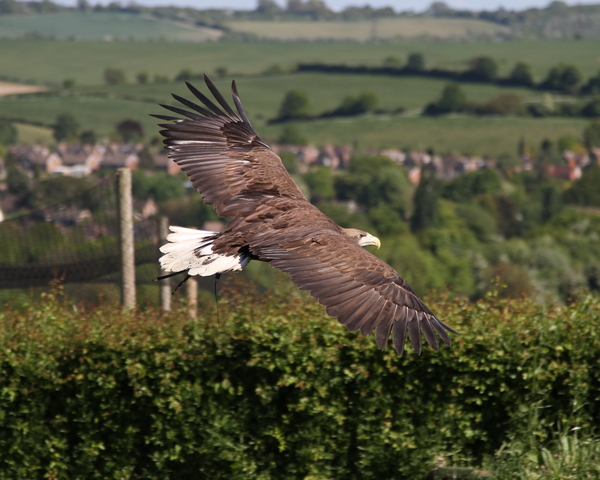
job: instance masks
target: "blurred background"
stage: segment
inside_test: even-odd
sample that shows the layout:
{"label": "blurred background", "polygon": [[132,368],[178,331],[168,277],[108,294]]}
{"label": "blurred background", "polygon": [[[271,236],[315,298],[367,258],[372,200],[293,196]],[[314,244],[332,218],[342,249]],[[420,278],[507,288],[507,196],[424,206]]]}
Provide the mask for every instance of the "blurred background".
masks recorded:
{"label": "blurred background", "polygon": [[[382,238],[383,247],[376,254],[396,268],[420,294],[435,286],[472,300],[496,290],[501,296],[530,296],[538,302],[566,302],[586,291],[600,292],[600,120],[600,4],[535,3],[435,2],[426,7],[413,2],[374,2],[359,6],[350,2],[317,0],[189,2],[168,6],[161,2],[67,2],[3,0],[0,4],[0,217],[5,225],[44,223],[44,230],[29,248],[14,254],[15,236],[0,236],[0,264],[51,263],[63,251],[89,249],[78,243],[97,240],[102,210],[89,192],[121,166],[133,167],[133,188],[138,219],[166,214],[171,224],[218,229],[224,225],[166,157],[152,113],[162,113],[158,103],[175,103],[170,93],[189,96],[184,80],[203,88],[202,74],[207,73],[226,95],[234,78],[255,131],[278,153],[309,199],[341,225],[366,229]],[[103,285],[78,286],[71,293],[76,300],[91,302],[119,296],[109,281]],[[246,273],[267,288],[277,280],[274,272],[264,265],[251,265]],[[34,290],[19,287],[0,291],[0,302],[26,302]],[[156,275],[155,258],[137,274],[140,284]],[[142,286],[141,301],[157,304],[156,287]]]}

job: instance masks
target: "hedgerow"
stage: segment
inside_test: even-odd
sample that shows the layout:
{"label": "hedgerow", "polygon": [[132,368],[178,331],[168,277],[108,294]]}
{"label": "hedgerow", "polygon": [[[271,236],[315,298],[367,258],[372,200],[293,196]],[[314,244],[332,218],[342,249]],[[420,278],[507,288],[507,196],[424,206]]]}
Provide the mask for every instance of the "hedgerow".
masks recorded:
{"label": "hedgerow", "polygon": [[212,303],[202,304],[198,320],[191,319],[184,311],[124,310],[117,306],[102,305],[82,311],[67,302],[56,289],[25,311],[4,310],[0,319],[0,479],[97,479],[118,478],[170,479],[190,478],[257,479],[420,479],[438,465],[475,466],[518,435],[544,439],[549,427],[558,423],[593,430],[600,422],[600,332],[600,301],[588,296],[566,307],[537,305],[527,299],[509,300],[491,296],[473,304],[441,294],[428,300],[431,308],[459,332],[452,347],[435,352],[427,347],[419,358],[410,352],[399,358],[392,348],[378,350],[373,339],[352,334],[325,315],[316,301],[296,292],[260,294],[248,285],[225,286],[218,316]]}

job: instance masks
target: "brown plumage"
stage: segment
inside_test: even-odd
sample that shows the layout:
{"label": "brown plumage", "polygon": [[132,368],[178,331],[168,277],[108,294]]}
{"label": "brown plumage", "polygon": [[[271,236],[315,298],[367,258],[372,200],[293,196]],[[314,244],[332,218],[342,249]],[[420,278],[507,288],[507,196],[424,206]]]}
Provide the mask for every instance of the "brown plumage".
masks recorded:
{"label": "brown plumage", "polygon": [[448,346],[451,342],[447,332],[457,333],[436,318],[395,270],[361,247],[368,245],[379,245],[379,240],[366,232],[341,228],[308,201],[285,169],[280,159],[258,136],[251,125],[241,103],[235,83],[231,84],[236,113],[205,75],[206,85],[217,101],[217,105],[187,82],[188,88],[203,105],[199,105],[176,95],[172,96],[190,110],[166,105],[161,105],[179,116],[154,115],[171,123],[161,124],[165,145],[170,151],[169,155],[187,175],[206,203],[213,205],[219,217],[233,217],[225,231],[218,233],[171,227],[170,243],[162,247],[161,264],[165,270],[193,275],[209,275],[240,270],[252,259],[268,262],[272,266],[289,274],[293,282],[302,290],[307,290],[325,306],[327,314],[336,318],[351,331],[368,335],[374,331],[377,345],[383,350],[391,333],[395,349],[402,355],[407,334],[416,353],[421,353],[421,331],[432,348],[438,349],[437,333]]}

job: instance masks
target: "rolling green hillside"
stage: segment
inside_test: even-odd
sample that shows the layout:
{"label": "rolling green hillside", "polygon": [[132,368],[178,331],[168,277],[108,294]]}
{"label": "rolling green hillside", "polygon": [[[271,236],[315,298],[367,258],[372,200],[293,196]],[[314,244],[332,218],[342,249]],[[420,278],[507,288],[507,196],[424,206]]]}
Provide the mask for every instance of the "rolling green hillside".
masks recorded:
{"label": "rolling green hillside", "polygon": [[477,56],[489,55],[499,62],[501,76],[507,74],[518,61],[528,61],[538,79],[543,78],[551,67],[561,62],[576,64],[586,77],[595,74],[600,66],[597,40],[582,40],[532,41],[493,43],[481,42],[449,43],[417,41],[391,43],[321,42],[261,42],[255,43],[221,42],[188,43],[178,42],[92,42],[0,40],[0,78],[29,80],[40,83],[49,82],[60,83],[66,78],[74,78],[78,85],[97,85],[103,83],[103,72],[106,67],[123,69],[131,82],[139,71],[146,71],[152,76],[157,73],[172,77],[186,67],[196,72],[212,72],[218,67],[226,67],[231,74],[257,74],[277,63],[287,69],[301,62],[319,62],[380,65],[386,57],[393,55],[404,61],[411,52],[423,52],[428,67],[436,66],[460,70],[465,69],[470,59]]}
{"label": "rolling green hillside", "polygon": [[365,41],[375,39],[414,38],[412,37],[453,38],[491,37],[510,33],[510,29],[500,24],[473,19],[421,18],[386,18],[374,21],[345,22],[339,21],[282,21],[278,22],[268,21],[233,21],[226,24],[233,30],[253,34],[260,38],[284,40],[308,40],[327,39]]}
{"label": "rolling green hillside", "polygon": [[202,27],[194,27],[188,24],[172,22],[129,13],[103,12],[86,13],[78,12],[62,12],[62,13],[39,15],[0,15],[0,37],[7,39],[30,37],[40,37],[67,40],[113,40],[117,38],[127,40],[158,40],[162,39],[178,41],[191,41],[195,42],[216,39],[223,33],[218,30]]}
{"label": "rolling green hillside", "polygon": [[[529,145],[538,146],[543,139],[553,139],[569,134],[578,139],[582,137],[582,131],[589,122],[583,119],[571,118],[551,118],[539,119],[519,117],[446,117],[442,118],[420,117],[399,117],[374,116],[349,119],[337,119],[308,122],[295,122],[295,126],[312,141],[320,145],[328,143],[339,144],[355,144],[361,149],[373,149],[389,147],[408,149],[422,149],[432,148],[438,153],[450,152],[496,156],[506,153],[516,155],[519,140],[523,138]],[[282,127],[274,125],[261,128],[258,132],[268,141],[272,141],[280,135]]]}
{"label": "rolling green hillside", "polygon": [[[285,93],[292,89],[303,89],[308,93],[314,115],[334,109],[346,95],[356,95],[366,90],[374,91],[381,107],[388,109],[407,108],[406,116],[380,115],[349,119],[334,119],[298,123],[298,127],[313,141],[319,144],[329,143],[348,144],[358,141],[362,147],[374,148],[384,146],[422,148],[433,147],[440,151],[457,151],[495,155],[516,151],[516,144],[523,133],[537,144],[543,139],[570,133],[578,138],[586,122],[580,119],[551,119],[541,120],[529,118],[449,118],[443,119],[415,117],[424,105],[435,100],[440,94],[446,82],[442,80],[407,77],[387,77],[383,76],[301,73],[283,75],[239,78],[237,84],[246,109],[259,133],[274,142],[282,129],[281,125],[266,126],[268,120],[277,116],[278,110]],[[110,135],[119,121],[129,117],[141,122],[148,137],[157,133],[156,121],[148,114],[162,112],[157,103],[175,103],[170,94],[175,93],[191,98],[183,82],[166,84],[83,87],[75,90],[74,94],[23,95],[0,98],[0,116],[50,126],[59,113],[70,113],[79,121],[83,130],[91,129],[102,135]],[[502,88],[487,84],[464,84],[463,89],[470,101],[484,102],[501,93],[515,93],[526,99],[539,97],[539,93],[528,89]],[[229,79],[214,82],[229,97]],[[191,82],[204,90],[202,79]]]}

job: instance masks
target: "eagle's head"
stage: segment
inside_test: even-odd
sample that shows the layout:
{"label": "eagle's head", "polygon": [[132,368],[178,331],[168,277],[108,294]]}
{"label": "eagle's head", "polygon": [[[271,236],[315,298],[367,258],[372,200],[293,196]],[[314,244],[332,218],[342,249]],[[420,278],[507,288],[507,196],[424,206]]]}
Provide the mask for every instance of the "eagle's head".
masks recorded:
{"label": "eagle's head", "polygon": [[381,244],[380,240],[376,237],[372,235],[367,232],[356,229],[350,228],[348,229],[341,229],[343,234],[356,242],[360,246],[364,247],[373,245],[380,249]]}

